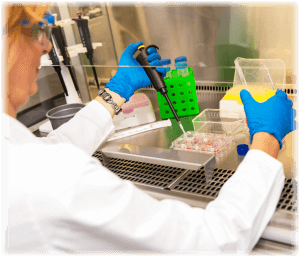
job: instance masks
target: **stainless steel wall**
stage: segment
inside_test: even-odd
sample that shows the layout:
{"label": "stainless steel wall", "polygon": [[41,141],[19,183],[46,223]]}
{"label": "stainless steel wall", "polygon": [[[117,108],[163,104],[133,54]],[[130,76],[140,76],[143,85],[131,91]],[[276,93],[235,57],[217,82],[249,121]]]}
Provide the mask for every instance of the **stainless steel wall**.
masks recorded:
{"label": "stainless steel wall", "polygon": [[116,51],[119,59],[123,50],[131,43],[139,41],[143,41],[145,45],[156,44],[159,48],[159,52],[163,58],[170,58],[174,67],[174,58],[180,56],[186,56],[188,60],[188,65],[193,67],[196,80],[200,78],[204,80],[217,80],[215,48],[218,29],[220,22],[221,7],[203,6],[156,6],[122,7],[113,5],[108,7],[108,12],[113,34],[116,44]]}

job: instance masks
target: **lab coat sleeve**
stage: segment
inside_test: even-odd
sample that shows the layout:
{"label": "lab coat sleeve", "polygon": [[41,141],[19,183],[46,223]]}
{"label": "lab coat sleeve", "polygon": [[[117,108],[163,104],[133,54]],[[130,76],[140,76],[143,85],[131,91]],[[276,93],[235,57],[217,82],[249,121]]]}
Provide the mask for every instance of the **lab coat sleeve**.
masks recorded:
{"label": "lab coat sleeve", "polygon": [[82,109],[68,122],[62,125],[58,128],[50,133],[46,138],[38,138],[45,143],[55,144],[56,143],[70,143],[80,148],[86,152],[90,155],[92,155],[96,149],[97,150],[99,146],[107,140],[109,136],[113,133],[115,128],[112,122],[111,116],[107,110],[98,102],[96,100],[92,100],[87,106]]}
{"label": "lab coat sleeve", "polygon": [[235,173],[223,186],[216,200],[208,204],[205,213],[205,219],[210,229],[212,236],[220,249],[228,249],[235,248],[244,251],[249,251],[254,247],[274,213],[284,185],[284,175],[282,163],[265,153],[259,150],[250,150],[243,161],[238,168]]}
{"label": "lab coat sleeve", "polygon": [[[49,240],[55,248],[65,251],[80,251],[123,250],[192,251],[214,251],[233,250],[248,251],[252,249],[258,240],[273,214],[283,187],[284,179],[282,164],[265,153],[258,150],[250,150],[244,160],[235,173],[224,185],[217,199],[209,203],[206,209],[193,208],[182,202],[167,199],[160,201],[156,200],[134,186],[131,182],[122,180],[102,166],[95,158],[77,157],[76,152],[72,153],[75,167],[86,170],[76,179],[76,175],[73,170],[70,178],[77,181],[71,186],[61,183],[63,190],[58,195],[63,214],[54,213],[50,219],[43,218],[40,224]],[[81,165],[77,159],[86,160]],[[41,205],[36,209],[42,211]]]}

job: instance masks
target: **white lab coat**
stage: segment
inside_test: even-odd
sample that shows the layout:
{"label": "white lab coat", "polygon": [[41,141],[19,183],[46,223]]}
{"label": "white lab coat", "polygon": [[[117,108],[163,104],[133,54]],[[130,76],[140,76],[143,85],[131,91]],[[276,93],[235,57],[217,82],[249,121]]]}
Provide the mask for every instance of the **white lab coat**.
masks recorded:
{"label": "white lab coat", "polygon": [[8,200],[8,225],[6,249],[11,252],[94,251],[154,250],[159,251],[211,251],[234,250],[248,251],[254,247],[274,212],[284,184],[284,176],[282,164],[262,151],[251,149],[235,173],[225,184],[216,199],[208,204],[206,209],[193,208],[182,202],[171,200],[158,201],[137,188],[131,182],[123,180],[101,165],[100,161],[90,156],[114,130],[111,117],[105,108],[96,101],[92,101],[69,122],[49,134],[47,138],[37,138],[24,126],[16,120],[6,115],[4,119],[5,124],[9,124],[8,133],[4,134],[4,146],[7,151],[5,170],[7,178]]}

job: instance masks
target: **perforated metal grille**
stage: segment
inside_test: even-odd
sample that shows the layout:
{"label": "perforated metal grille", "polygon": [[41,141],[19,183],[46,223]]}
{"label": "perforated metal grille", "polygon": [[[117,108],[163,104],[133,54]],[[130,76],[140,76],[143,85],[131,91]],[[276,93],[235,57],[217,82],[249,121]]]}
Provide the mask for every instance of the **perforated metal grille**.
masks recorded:
{"label": "perforated metal grille", "polygon": [[[223,83],[213,83],[213,82],[210,84],[196,85],[196,90],[203,91],[208,91],[221,92],[225,92],[230,89],[233,85],[233,82]],[[297,89],[293,88],[289,88],[289,85],[286,85],[286,88],[283,90],[289,95],[296,95],[297,93]],[[153,89],[155,88],[151,85],[145,88],[149,88]],[[226,84],[228,85],[225,85]]]}
{"label": "perforated metal grille", "polygon": [[289,179],[285,181],[285,183],[284,188],[283,188],[280,199],[277,205],[277,209],[278,209],[297,212],[297,209],[295,197],[294,187],[293,182],[295,182],[291,179]]}
{"label": "perforated metal grille", "polygon": [[[207,91],[211,91],[224,92],[230,89],[231,87],[232,86],[227,86],[222,83],[219,84],[221,85],[216,85],[216,83],[212,83],[212,85],[207,84],[205,85],[196,85],[196,90]],[[155,88],[151,85],[149,86],[145,87],[149,89],[153,89]],[[227,83],[225,84],[229,84],[231,83]]]}
{"label": "perforated metal grille", "polygon": [[[228,179],[233,175],[235,171],[229,170],[219,169],[215,169],[213,177],[211,182],[207,186],[205,183],[205,173],[203,167],[196,171],[189,171],[179,180],[172,186],[171,190],[181,191],[183,192],[207,196],[205,197],[215,198],[217,197],[221,188]],[[295,196],[293,180],[291,179],[286,179],[277,208],[278,209],[289,211],[297,211]]]}
{"label": "perforated metal grille", "polygon": [[231,171],[220,169],[215,169],[212,181],[207,185],[205,182],[205,172],[203,167],[196,171],[190,171],[185,174],[172,188],[173,190],[196,194],[199,195],[204,195],[212,198],[216,198],[220,190],[223,185],[235,172],[230,170]]}
{"label": "perforated metal grille", "polygon": [[[169,188],[167,187],[187,170],[185,169],[177,168],[159,165],[145,163],[112,158],[109,163],[106,167],[121,178],[127,180],[140,184],[144,184],[161,188]],[[96,152],[93,156],[97,158],[101,161],[102,157],[101,152]]]}
{"label": "perforated metal grille", "polygon": [[101,163],[103,166],[103,160],[102,153],[100,151],[96,151],[93,155],[93,157],[97,158]]}
{"label": "perforated metal grille", "polygon": [[196,85],[196,90],[205,91],[211,91],[224,92],[230,89],[232,85],[230,86],[220,85],[218,86],[213,84],[211,85]]}
{"label": "perforated metal grille", "polygon": [[[215,169],[212,181],[207,185],[205,182],[205,174],[204,167],[202,167],[196,171],[182,169],[159,165],[145,163],[112,158],[110,162],[106,167],[117,175],[122,179],[131,181],[135,183],[161,188],[161,189],[168,188],[172,191],[182,192],[200,196],[204,196],[212,200],[217,197],[221,188],[228,179],[233,175],[235,171],[223,169]],[[281,210],[291,212],[297,211],[294,187],[294,181],[288,178],[285,182],[280,199],[277,206],[277,210]],[[102,155],[100,151],[96,151],[93,156],[99,159],[99,161],[103,163]]]}

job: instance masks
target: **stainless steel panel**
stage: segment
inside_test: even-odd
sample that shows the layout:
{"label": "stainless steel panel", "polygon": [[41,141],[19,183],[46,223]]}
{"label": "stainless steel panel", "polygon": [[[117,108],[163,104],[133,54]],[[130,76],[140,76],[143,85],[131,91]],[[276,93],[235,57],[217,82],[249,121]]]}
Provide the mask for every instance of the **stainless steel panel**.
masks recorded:
{"label": "stainless steel panel", "polygon": [[[171,143],[183,133],[175,127],[168,127],[166,128],[161,128],[151,131],[146,132],[110,142],[107,143],[101,147],[107,157],[112,158],[112,157],[126,159],[130,158],[130,160],[140,161],[154,163],[160,162],[160,164],[170,166],[183,165],[180,160],[184,160],[186,166],[176,166],[188,169],[198,169],[201,165],[208,165],[212,164],[212,167],[205,166],[208,173],[216,167],[221,167],[234,170],[237,168],[240,162],[236,150],[236,145],[247,142],[249,137],[247,134],[239,134],[234,137],[234,141],[227,149],[217,156],[206,154],[189,152],[189,151],[170,150]],[[119,150],[118,151],[118,144],[122,145],[122,147],[127,148],[127,153]],[[190,167],[186,165],[193,165],[193,168]],[[176,164],[173,160],[177,160]],[[162,154],[166,154],[163,157]]]}
{"label": "stainless steel panel", "polygon": [[251,254],[255,254],[260,255],[264,254],[265,255],[270,255],[273,253],[275,253],[285,255],[296,255],[294,254],[298,252],[297,246],[293,246],[285,244],[272,241],[263,239],[260,239],[251,252]]}
{"label": "stainless steel panel", "polygon": [[184,169],[189,169],[196,170],[203,166],[204,166],[208,169],[213,169],[215,162],[215,156],[207,154],[201,153],[194,153],[156,147],[152,147],[141,145],[137,145],[125,143],[113,143],[106,144],[101,150],[103,155],[104,160],[104,164],[106,164],[106,158],[117,158],[148,163],[168,166],[172,167],[176,167]]}
{"label": "stainless steel panel", "polygon": [[[115,143],[128,144],[133,149],[138,146],[149,147],[154,147],[152,153],[147,149],[144,150],[145,155],[138,155],[127,154],[125,158],[122,152],[123,158],[132,160],[150,162],[151,163],[160,162],[161,165],[183,165],[179,163],[174,163],[175,159],[170,156],[168,151],[173,141],[181,135],[182,131],[176,126],[158,129],[114,141]],[[201,161],[197,163],[197,165],[201,163],[204,165],[207,180],[210,180],[213,173],[213,170],[218,163],[222,163],[227,157],[229,153],[223,153],[216,158],[212,154],[210,160],[211,161],[203,161],[202,157],[203,153],[195,153],[172,150],[178,155],[186,156],[185,159],[185,166],[177,166],[188,169],[193,169],[188,164],[189,160],[195,159]],[[200,110],[207,108],[218,108],[218,103],[224,94],[224,92],[205,92],[197,91]],[[161,120],[159,112],[156,91],[153,89],[143,89],[138,91],[140,93],[142,92],[146,94],[152,102],[156,115],[157,120]],[[169,154],[164,156],[169,158],[160,158],[157,156],[156,160],[149,156],[155,152],[161,153],[160,152],[168,153]],[[105,155],[110,158],[111,157],[122,158],[117,150],[110,149],[110,157],[106,153]],[[108,142],[101,149],[107,149],[113,142]],[[236,168],[238,164],[234,163],[233,168]],[[109,162],[109,158],[105,158],[105,162]],[[198,169],[199,167],[194,167],[194,169]],[[232,152],[235,151],[231,149]]]}

